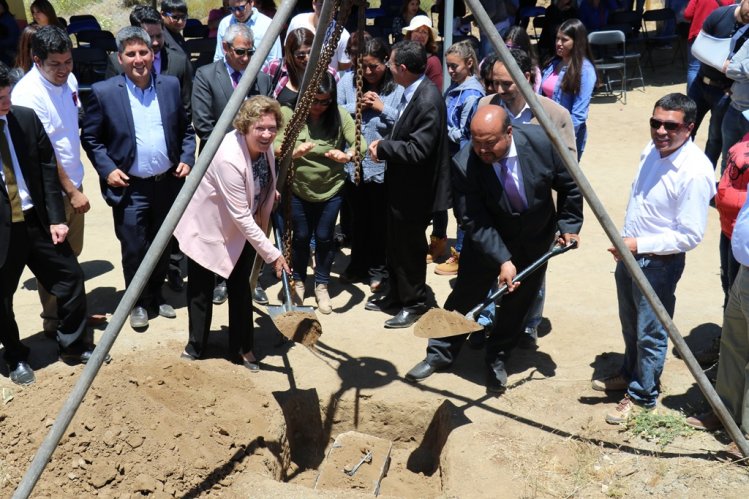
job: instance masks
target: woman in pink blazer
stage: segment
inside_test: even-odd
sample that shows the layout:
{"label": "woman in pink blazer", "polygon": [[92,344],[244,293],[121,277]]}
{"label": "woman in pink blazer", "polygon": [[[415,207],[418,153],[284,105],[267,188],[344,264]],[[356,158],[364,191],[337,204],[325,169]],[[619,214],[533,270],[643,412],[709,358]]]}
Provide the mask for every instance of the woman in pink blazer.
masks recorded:
{"label": "woman in pink blazer", "polygon": [[175,231],[181,249],[188,257],[188,278],[187,295],[189,319],[189,340],[181,357],[192,360],[197,359],[205,352],[212,316],[212,297],[215,273],[227,279],[229,314],[229,358],[234,362],[243,365],[253,372],[259,371],[259,364],[253,353],[253,324],[249,278],[254,258],[257,253],[267,263],[271,263],[279,277],[281,270],[290,271],[281,253],[265,235],[271,212],[277,199],[275,165],[272,145],[282,119],[279,102],[264,96],[256,96],[244,102],[233,122],[234,130],[225,136]]}

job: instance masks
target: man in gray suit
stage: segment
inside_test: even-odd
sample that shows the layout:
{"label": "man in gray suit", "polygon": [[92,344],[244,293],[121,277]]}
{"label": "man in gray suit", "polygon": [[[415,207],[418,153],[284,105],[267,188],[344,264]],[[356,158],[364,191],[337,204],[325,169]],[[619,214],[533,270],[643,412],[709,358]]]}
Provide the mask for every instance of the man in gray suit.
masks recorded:
{"label": "man in gray suit", "polygon": [[[253,34],[250,28],[244,23],[231,24],[227,29],[222,42],[224,57],[197,70],[192,95],[193,122],[196,133],[200,140],[199,151],[201,151],[225,108],[232,94],[248,65],[255,50]],[[270,76],[262,72],[258,72],[254,83],[247,96],[271,94],[272,84]],[[213,303],[222,304],[228,297],[225,279],[219,278],[214,290]],[[268,304],[268,298],[259,283],[253,292],[253,300],[259,304]],[[229,125],[225,133],[233,128]]]}

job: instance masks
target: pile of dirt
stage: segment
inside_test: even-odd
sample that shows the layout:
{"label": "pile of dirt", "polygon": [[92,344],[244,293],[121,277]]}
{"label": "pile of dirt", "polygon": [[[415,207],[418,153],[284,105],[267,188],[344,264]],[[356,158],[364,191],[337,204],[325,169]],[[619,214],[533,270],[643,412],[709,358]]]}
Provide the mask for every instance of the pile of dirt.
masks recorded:
{"label": "pile of dirt", "polygon": [[[164,353],[154,352],[116,359],[101,371],[38,483],[35,494],[46,496],[149,494],[182,496],[231,487],[236,472],[251,471],[279,481],[289,464],[284,419],[276,403],[254,389],[251,377],[245,369],[218,359],[194,362],[180,360],[164,363]],[[59,388],[74,384],[79,368],[66,374],[42,377],[35,385],[16,393],[17,402],[11,401],[0,412],[0,479],[3,490],[12,490],[19,482],[37,448],[49,430],[67,392]],[[60,400],[50,400],[50,393],[60,394]]]}

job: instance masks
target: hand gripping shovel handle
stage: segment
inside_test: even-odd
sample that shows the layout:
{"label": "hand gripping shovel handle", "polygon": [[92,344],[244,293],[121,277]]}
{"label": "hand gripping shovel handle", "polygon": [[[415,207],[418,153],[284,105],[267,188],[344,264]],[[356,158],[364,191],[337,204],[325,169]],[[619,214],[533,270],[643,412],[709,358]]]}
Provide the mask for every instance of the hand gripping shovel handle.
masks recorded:
{"label": "hand gripping shovel handle", "polygon": [[[521,272],[513,279],[513,283],[521,282],[527,277],[553,257],[566,252],[571,249],[577,247],[577,240],[572,240],[571,243],[565,246],[556,246]],[[505,283],[491,294],[482,302],[469,311],[465,316],[468,320],[475,321],[479,313],[500,297],[507,293],[508,287]]]}
{"label": "hand gripping shovel handle", "polygon": [[[281,274],[284,296],[284,300],[285,310],[288,311],[292,310],[291,293],[288,274],[282,268]],[[278,222],[278,218],[276,218],[281,216],[274,213],[271,216],[272,223],[274,231],[276,245],[283,253],[283,246],[281,236],[281,231]]]}

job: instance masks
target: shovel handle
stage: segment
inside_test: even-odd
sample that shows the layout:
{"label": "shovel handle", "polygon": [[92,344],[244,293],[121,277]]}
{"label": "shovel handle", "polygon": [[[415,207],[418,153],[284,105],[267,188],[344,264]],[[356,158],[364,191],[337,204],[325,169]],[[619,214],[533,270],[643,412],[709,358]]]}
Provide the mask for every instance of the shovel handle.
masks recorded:
{"label": "shovel handle", "polygon": [[[291,294],[288,274],[282,268],[281,275],[286,311],[291,310],[292,305],[291,298]],[[272,213],[271,218],[275,239],[276,245],[283,253],[283,246],[281,236],[281,232],[277,217],[281,216],[276,213]]]}
{"label": "shovel handle", "polygon": [[[515,276],[513,280],[513,284],[522,281],[544,264],[551,258],[555,256],[566,252],[573,248],[577,247],[577,240],[572,240],[570,244],[563,246],[556,245],[552,249]],[[465,317],[470,320],[475,321],[477,316],[487,307],[494,302],[500,297],[507,293],[508,287],[505,283],[492,293],[482,302],[466,313]]]}

